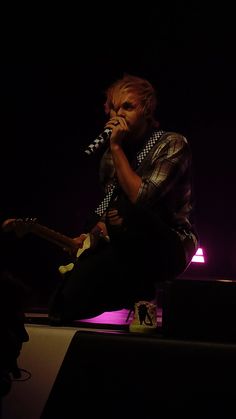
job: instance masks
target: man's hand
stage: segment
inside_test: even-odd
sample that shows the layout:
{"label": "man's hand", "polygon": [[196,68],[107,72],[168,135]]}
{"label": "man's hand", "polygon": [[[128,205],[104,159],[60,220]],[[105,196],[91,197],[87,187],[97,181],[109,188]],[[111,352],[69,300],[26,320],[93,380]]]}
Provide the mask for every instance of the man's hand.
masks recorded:
{"label": "man's hand", "polygon": [[77,248],[82,248],[83,246],[83,244],[87,236],[87,234],[83,233],[84,234],[80,234],[80,236],[73,238],[73,240],[75,243],[76,244]]}
{"label": "man's hand", "polygon": [[123,224],[123,219],[119,214],[117,209],[112,209],[112,208],[107,211],[107,222],[111,225],[119,225],[119,226]]}
{"label": "man's hand", "polygon": [[76,255],[78,250],[79,249],[83,248],[84,242],[87,236],[87,234],[82,233],[80,236],[73,238],[74,246],[74,248],[64,246],[63,249],[64,251],[69,253],[72,256]]}

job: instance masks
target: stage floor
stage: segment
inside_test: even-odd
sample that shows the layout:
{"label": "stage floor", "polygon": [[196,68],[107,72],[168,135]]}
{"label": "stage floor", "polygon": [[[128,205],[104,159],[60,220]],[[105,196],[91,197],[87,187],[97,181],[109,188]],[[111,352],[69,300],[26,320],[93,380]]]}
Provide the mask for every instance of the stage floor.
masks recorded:
{"label": "stage floor", "polygon": [[[127,320],[129,313],[129,309],[116,310],[118,311],[105,312],[98,316],[86,319],[78,320],[73,321],[70,326],[74,327],[91,328],[95,329],[106,328],[110,329],[112,328],[124,330],[128,330],[129,324],[133,318],[133,312],[131,313],[128,322]],[[49,324],[47,313],[43,312],[25,312],[26,318],[26,323],[31,324]],[[158,307],[157,312],[157,326],[160,331],[162,324],[162,309]]]}
{"label": "stage floor", "polygon": [[218,413],[226,419],[233,417],[236,393],[233,383],[236,375],[236,344],[231,344],[162,338],[158,334],[154,336],[138,335],[119,329],[120,320],[115,331],[113,327],[97,328],[95,322],[89,327],[84,323],[83,327],[55,327],[44,324],[26,324],[29,340],[24,344],[18,360],[18,366],[21,371],[21,377],[12,383],[12,388],[9,394],[3,398],[1,419],[58,419],[101,416],[106,419],[133,418],[155,418],[164,419],[178,415],[183,419],[212,418],[218,417]]}

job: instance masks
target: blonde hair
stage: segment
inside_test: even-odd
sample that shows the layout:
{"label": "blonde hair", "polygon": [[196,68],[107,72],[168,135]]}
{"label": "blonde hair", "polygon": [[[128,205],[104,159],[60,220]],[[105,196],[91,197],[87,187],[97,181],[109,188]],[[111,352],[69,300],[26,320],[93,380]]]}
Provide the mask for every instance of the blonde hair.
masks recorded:
{"label": "blonde hair", "polygon": [[112,107],[113,100],[117,93],[122,90],[124,91],[131,92],[136,96],[140,104],[141,109],[144,115],[154,124],[159,124],[155,119],[154,113],[157,107],[157,101],[156,92],[154,88],[151,83],[147,80],[139,77],[128,74],[124,74],[122,78],[117,80],[111,85],[110,85],[106,91],[106,101],[104,105],[105,113],[108,115]]}

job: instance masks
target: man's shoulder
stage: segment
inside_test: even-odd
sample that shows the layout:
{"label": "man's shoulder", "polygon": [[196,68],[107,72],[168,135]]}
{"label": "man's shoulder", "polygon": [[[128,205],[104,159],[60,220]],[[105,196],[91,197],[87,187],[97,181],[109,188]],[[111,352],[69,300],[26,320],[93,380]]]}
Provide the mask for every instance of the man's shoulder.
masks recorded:
{"label": "man's shoulder", "polygon": [[183,134],[173,131],[163,131],[163,133],[152,149],[152,159],[154,159],[162,153],[174,153],[179,152],[190,153],[190,147],[189,143],[187,139]]}
{"label": "man's shoulder", "polygon": [[162,138],[163,142],[164,140],[169,141],[178,141],[186,143],[188,143],[188,141],[186,137],[183,134],[176,131],[169,131],[163,130]]}

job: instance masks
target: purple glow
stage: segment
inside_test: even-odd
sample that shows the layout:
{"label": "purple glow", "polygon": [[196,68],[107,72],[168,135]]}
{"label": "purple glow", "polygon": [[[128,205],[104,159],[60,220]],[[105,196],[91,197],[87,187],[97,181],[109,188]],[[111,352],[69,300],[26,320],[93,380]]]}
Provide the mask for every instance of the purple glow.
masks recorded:
{"label": "purple glow", "polygon": [[95,323],[104,324],[118,324],[116,325],[126,324],[126,319],[128,315],[129,311],[130,310],[124,309],[122,310],[113,311],[109,312],[105,312],[98,316],[92,318],[80,320],[83,322]]}
{"label": "purple glow", "polygon": [[198,248],[196,254],[193,256],[192,261],[192,262],[201,263],[205,263],[205,259],[203,254],[203,250],[202,248]]}
{"label": "purple glow", "polygon": [[[128,323],[126,320],[128,316],[129,310],[125,309],[121,309],[123,310],[119,310],[110,312],[105,312],[98,316],[92,318],[80,320],[80,322],[93,323],[100,324],[104,324],[104,326],[110,324],[119,326],[120,325],[126,325],[128,326],[133,317],[133,313],[131,313]],[[161,325],[161,317],[162,313],[161,309],[157,308],[157,324]]]}

